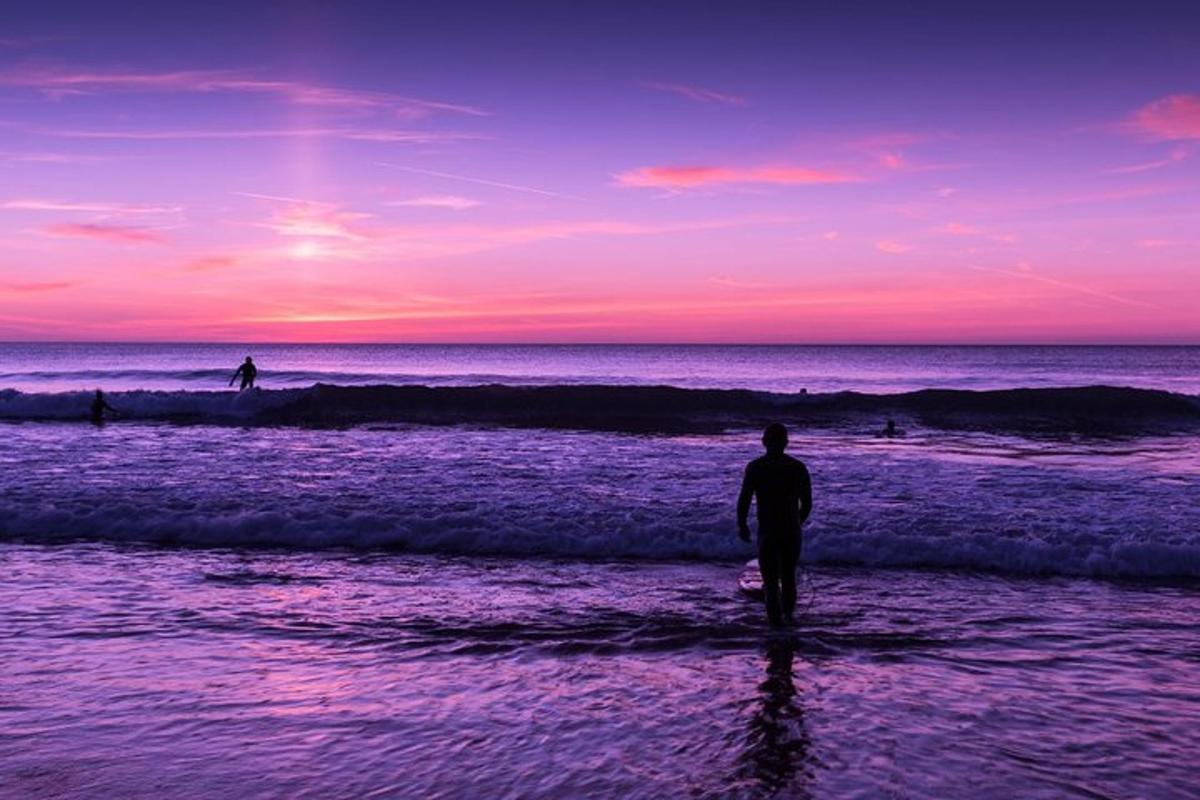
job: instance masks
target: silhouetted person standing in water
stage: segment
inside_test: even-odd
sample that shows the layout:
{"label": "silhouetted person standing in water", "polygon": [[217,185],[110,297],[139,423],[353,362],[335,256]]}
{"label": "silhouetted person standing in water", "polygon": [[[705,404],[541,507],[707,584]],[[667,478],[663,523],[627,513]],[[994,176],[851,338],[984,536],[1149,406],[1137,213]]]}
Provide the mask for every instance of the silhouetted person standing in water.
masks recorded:
{"label": "silhouetted person standing in water", "polygon": [[104,421],[104,412],[117,413],[115,409],[108,404],[101,390],[97,389],[93,400],[90,407],[90,416],[92,424],[101,425]]}
{"label": "silhouetted person standing in water", "polygon": [[895,438],[905,436],[905,431],[901,429],[897,428],[895,421],[892,419],[888,419],[885,428],[875,435],[880,438]]}
{"label": "silhouetted person standing in water", "polygon": [[257,369],[253,362],[251,357],[247,356],[244,363],[239,366],[230,380],[229,384],[231,387],[240,375],[241,377],[241,383],[239,391],[243,391],[249,388],[253,388],[257,373]]}
{"label": "silhouetted person standing in water", "polygon": [[812,511],[811,479],[805,464],[783,453],[789,441],[786,429],[782,424],[776,423],[767,427],[761,439],[768,453],[747,465],[738,503],[737,512],[740,538],[749,543],[751,537],[748,520],[751,501],[755,499],[758,525],[758,562],[763,581],[768,618],[773,627],[791,622],[796,603],[796,585],[795,572],[802,546],[801,527]]}

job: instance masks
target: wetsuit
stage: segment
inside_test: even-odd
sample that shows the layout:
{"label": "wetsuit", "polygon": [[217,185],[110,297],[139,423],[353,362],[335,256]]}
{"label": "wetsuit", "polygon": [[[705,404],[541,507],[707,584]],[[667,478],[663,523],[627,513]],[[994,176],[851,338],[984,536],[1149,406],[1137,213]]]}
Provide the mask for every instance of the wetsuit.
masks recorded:
{"label": "wetsuit", "polygon": [[106,410],[115,414],[115,409],[108,405],[102,396],[97,395],[93,400],[91,407],[91,421],[95,424],[100,425],[104,420],[104,413]]}
{"label": "wetsuit", "polygon": [[770,452],[747,465],[738,504],[738,524],[746,523],[752,498],[756,501],[758,528],[758,559],[763,580],[768,617],[772,624],[780,624],[784,615],[792,616],[796,603],[795,572],[801,550],[801,526],[811,513],[812,505],[811,479],[804,463],[781,452]]}
{"label": "wetsuit", "polygon": [[257,372],[256,366],[253,363],[247,362],[239,366],[235,373],[234,378],[236,379],[240,373],[241,377],[240,391],[253,387]]}

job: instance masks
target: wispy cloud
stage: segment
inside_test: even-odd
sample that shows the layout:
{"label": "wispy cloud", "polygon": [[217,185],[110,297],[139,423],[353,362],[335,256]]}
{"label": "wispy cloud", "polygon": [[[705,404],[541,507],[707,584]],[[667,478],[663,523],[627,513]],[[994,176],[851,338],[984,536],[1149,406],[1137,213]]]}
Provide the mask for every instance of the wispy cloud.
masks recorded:
{"label": "wispy cloud", "polygon": [[206,256],[189,261],[185,268],[190,271],[205,272],[228,268],[236,265],[238,261],[234,256]]}
{"label": "wispy cloud", "polygon": [[332,204],[306,202],[289,206],[278,211],[269,222],[258,224],[283,236],[343,239],[351,241],[364,241],[381,235],[365,228],[360,224],[373,216],[367,213],[344,211]]}
{"label": "wispy cloud", "polygon": [[455,195],[428,195],[402,200],[389,201],[385,205],[401,207],[420,207],[448,209],[458,211],[466,210],[480,206],[481,202],[473,199]]}
{"label": "wispy cloud", "polygon": [[675,189],[689,189],[703,186],[727,184],[769,184],[784,185],[829,184],[852,182],[860,179],[839,171],[778,164],[744,167],[712,166],[668,166],[644,167],[615,175],[617,184],[626,187],[641,187]]}
{"label": "wispy cloud", "polygon": [[871,158],[880,166],[889,171],[922,172],[963,168],[964,164],[952,163],[939,163],[915,160],[906,153],[906,149],[922,144],[951,137],[948,133],[910,132],[901,131],[885,133],[852,139],[841,144],[841,148],[859,153]]}
{"label": "wispy cloud", "polygon": [[6,282],[0,283],[0,288],[9,293],[24,294],[41,293],[57,291],[72,288],[80,284],[76,281],[42,281],[40,282]]}
{"label": "wispy cloud", "polygon": [[94,163],[109,160],[105,156],[47,152],[34,152],[0,151],[0,162],[15,163],[75,164]]}
{"label": "wispy cloud", "polygon": [[521,192],[563,198],[570,198],[570,195],[539,188],[470,176],[442,172],[418,168],[386,162],[376,162],[377,165],[415,174],[419,174],[451,180],[501,188]]}
{"label": "wispy cloud", "polygon": [[204,140],[294,138],[333,138],[356,141],[404,144],[427,144],[482,139],[480,135],[450,132],[400,130],[343,127],[304,128],[126,130],[50,129],[39,129],[38,133],[66,138],[89,139],[138,140]]}
{"label": "wispy cloud", "polygon": [[881,240],[875,243],[876,249],[882,252],[890,254],[903,254],[912,251],[912,246],[892,240]]}
{"label": "wispy cloud", "polygon": [[1154,139],[1171,141],[1200,140],[1200,95],[1186,94],[1175,94],[1154,101],[1139,108],[1128,121],[1127,125],[1137,132]]}
{"label": "wispy cloud", "polygon": [[940,231],[947,234],[957,236],[973,236],[982,235],[983,231],[974,226],[955,222],[950,222],[940,228]]}
{"label": "wispy cloud", "polygon": [[336,109],[389,111],[404,116],[421,116],[436,112],[483,116],[489,113],[473,106],[411,97],[389,93],[332,87],[296,81],[264,79],[245,72],[226,70],[184,70],[163,72],[103,71],[59,67],[27,66],[0,73],[0,85],[28,87],[52,96],[118,91],[133,92],[249,93],[274,95],[296,104]]}
{"label": "wispy cloud", "polygon": [[386,224],[369,214],[345,210],[332,203],[273,201],[281,204],[267,221],[253,224],[290,239],[285,246],[238,254],[254,262],[294,258],[313,260],[372,260],[463,255],[504,247],[592,236],[643,236],[700,231],[752,225],[792,224],[794,220],[776,215],[731,217],[683,222],[659,223],[607,219],[551,221],[517,224],[482,224],[449,222],[437,224]]}
{"label": "wispy cloud", "polygon": [[173,214],[182,211],[181,206],[163,206],[102,202],[89,202],[65,201],[31,198],[17,198],[0,203],[0,209],[32,211],[61,212],[88,212],[117,215]]}
{"label": "wispy cloud", "polygon": [[167,242],[166,238],[153,229],[137,227],[84,223],[63,223],[47,226],[41,230],[48,235],[59,237],[84,238],[115,243],[136,244],[162,244]]}
{"label": "wispy cloud", "polygon": [[45,35],[46,36],[8,37],[0,37],[0,48],[22,49],[35,47],[55,41],[59,41],[65,37]]}
{"label": "wispy cloud", "polygon": [[940,132],[890,131],[851,139],[844,144],[847,148],[856,150],[867,151],[893,150],[912,146],[936,140],[949,138],[948,133]]}
{"label": "wispy cloud", "polygon": [[645,88],[657,91],[671,93],[699,103],[713,103],[734,106],[745,106],[748,102],[742,97],[692,85],[667,82],[644,81],[639,84]]}
{"label": "wispy cloud", "polygon": [[962,237],[985,237],[994,241],[1012,243],[1016,241],[1016,237],[1010,234],[1000,233],[992,233],[976,226],[952,221],[940,227],[937,231],[946,235]]}
{"label": "wispy cloud", "polygon": [[1166,158],[1126,166],[1107,169],[1102,172],[1106,174],[1125,174],[1138,173],[1162,168],[1186,160],[1191,153],[1187,147],[1182,146],[1173,148]]}
{"label": "wispy cloud", "polygon": [[707,282],[714,285],[736,289],[755,290],[764,290],[773,288],[773,284],[763,282],[745,281],[726,275],[715,275],[708,278]]}

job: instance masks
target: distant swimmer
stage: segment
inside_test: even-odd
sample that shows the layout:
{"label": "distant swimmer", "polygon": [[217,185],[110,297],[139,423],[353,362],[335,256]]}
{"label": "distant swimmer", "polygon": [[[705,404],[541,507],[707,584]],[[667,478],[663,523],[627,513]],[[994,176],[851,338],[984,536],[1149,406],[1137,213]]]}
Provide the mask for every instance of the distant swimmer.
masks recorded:
{"label": "distant swimmer", "polygon": [[897,428],[895,421],[892,419],[888,419],[884,428],[876,434],[877,437],[886,438],[895,438],[902,437],[906,435],[904,430]]}
{"label": "distant swimmer", "polygon": [[101,425],[104,421],[104,415],[105,411],[114,414],[118,413],[113,407],[108,404],[101,390],[97,389],[93,400],[90,407],[90,416],[92,424]]}
{"label": "distant swimmer", "polygon": [[756,513],[758,525],[758,562],[763,581],[767,615],[771,626],[779,626],[792,621],[796,603],[796,569],[802,549],[801,528],[812,511],[812,490],[809,472],[802,462],[785,454],[789,436],[783,424],[776,423],[767,427],[761,439],[768,453],[747,465],[737,506],[739,536],[748,543],[751,539],[748,517],[752,500],[756,503]]}
{"label": "distant swimmer", "polygon": [[231,378],[229,385],[232,386],[239,376],[241,377],[240,392],[249,388],[253,388],[257,373],[257,369],[251,357],[247,356],[244,363],[239,366]]}

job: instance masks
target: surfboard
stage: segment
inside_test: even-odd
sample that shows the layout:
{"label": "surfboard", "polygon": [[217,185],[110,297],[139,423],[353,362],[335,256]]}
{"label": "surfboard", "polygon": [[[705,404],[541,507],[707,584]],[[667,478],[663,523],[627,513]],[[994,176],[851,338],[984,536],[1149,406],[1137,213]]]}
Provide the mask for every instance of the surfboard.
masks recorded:
{"label": "surfboard", "polygon": [[759,599],[763,597],[764,589],[757,559],[753,559],[745,564],[737,579],[738,591],[745,596]]}

